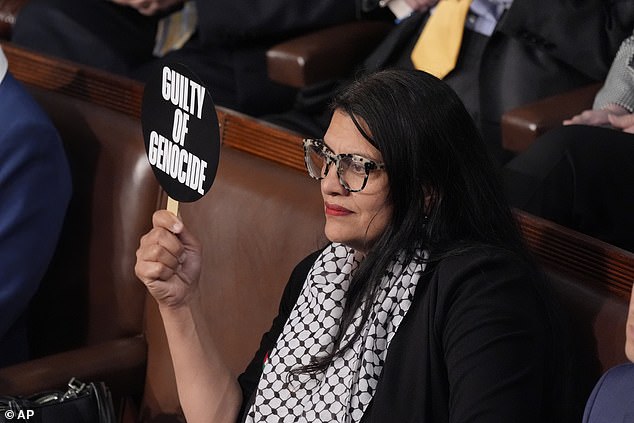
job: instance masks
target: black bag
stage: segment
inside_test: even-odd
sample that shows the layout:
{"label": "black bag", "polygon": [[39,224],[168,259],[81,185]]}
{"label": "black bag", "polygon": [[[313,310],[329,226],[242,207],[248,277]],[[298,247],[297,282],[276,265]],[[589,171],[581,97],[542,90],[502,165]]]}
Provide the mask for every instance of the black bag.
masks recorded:
{"label": "black bag", "polygon": [[103,382],[83,383],[72,377],[66,391],[53,391],[43,392],[28,396],[22,397],[0,396],[0,423],[14,423],[18,422],[39,423],[117,423],[110,391]]}

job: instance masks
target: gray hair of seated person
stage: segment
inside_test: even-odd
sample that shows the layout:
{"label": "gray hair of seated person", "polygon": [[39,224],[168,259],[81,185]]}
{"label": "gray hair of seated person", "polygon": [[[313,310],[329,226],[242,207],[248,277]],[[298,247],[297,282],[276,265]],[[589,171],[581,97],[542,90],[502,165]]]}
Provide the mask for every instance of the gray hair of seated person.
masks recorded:
{"label": "gray hair of seated person", "polygon": [[[351,322],[354,312],[366,298],[374,298],[381,277],[396,255],[404,253],[409,260],[424,260],[419,252],[426,251],[430,254],[427,261],[432,262],[485,244],[498,246],[528,257],[511,212],[506,202],[497,171],[489,157],[482,139],[472,119],[459,98],[450,87],[430,74],[414,70],[386,70],[364,76],[343,89],[333,100],[332,110],[342,112],[352,118],[362,135],[381,152],[389,180],[388,200],[393,204],[393,214],[386,229],[369,249],[368,254],[355,273],[351,282],[341,323],[343,329]],[[333,359],[343,354],[354,342],[356,335],[343,346],[339,336],[331,353],[298,371],[314,373],[324,370]]]}

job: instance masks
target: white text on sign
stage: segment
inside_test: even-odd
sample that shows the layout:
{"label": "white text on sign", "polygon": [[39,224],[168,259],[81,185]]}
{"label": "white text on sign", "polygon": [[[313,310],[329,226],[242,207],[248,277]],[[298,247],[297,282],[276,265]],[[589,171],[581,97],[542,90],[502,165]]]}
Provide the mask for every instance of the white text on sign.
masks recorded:
{"label": "white text on sign", "polygon": [[205,173],[208,163],[185,149],[185,140],[188,130],[190,115],[201,120],[205,96],[205,87],[165,66],[163,69],[161,90],[163,99],[175,106],[171,140],[155,131],[150,132],[148,155],[149,163],[176,180],[201,194],[204,194],[203,184],[206,178]]}
{"label": "white text on sign", "polygon": [[181,109],[193,115],[195,110],[195,114],[198,119],[202,119],[202,113],[205,94],[205,87],[169,68],[166,65],[163,69],[162,88],[162,95],[165,100],[170,102]]}

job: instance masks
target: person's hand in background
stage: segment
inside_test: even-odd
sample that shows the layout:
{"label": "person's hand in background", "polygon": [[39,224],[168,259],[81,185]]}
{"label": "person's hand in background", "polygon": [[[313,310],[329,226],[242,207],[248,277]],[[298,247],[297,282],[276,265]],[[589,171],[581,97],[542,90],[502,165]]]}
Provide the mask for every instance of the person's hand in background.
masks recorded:
{"label": "person's hand in background", "polygon": [[634,113],[630,113],[622,115],[616,115],[610,114],[608,117],[610,125],[616,129],[619,129],[625,132],[634,134]]}
{"label": "person's hand in background", "polygon": [[610,116],[616,117],[626,115],[630,112],[621,106],[611,104],[610,106],[602,109],[598,109],[586,110],[576,115],[569,119],[563,121],[563,125],[578,125],[601,126],[611,125]]}

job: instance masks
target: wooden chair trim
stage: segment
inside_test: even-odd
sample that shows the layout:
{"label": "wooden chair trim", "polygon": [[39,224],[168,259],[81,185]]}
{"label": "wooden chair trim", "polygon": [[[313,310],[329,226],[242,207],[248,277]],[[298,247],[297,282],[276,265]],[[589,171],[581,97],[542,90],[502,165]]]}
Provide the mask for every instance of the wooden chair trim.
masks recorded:
{"label": "wooden chair trim", "polygon": [[281,164],[305,173],[302,145],[302,136],[286,130],[225,109],[220,111],[219,118],[221,125],[223,144]]}
{"label": "wooden chair trim", "polygon": [[72,62],[45,56],[16,46],[9,42],[2,42],[2,47],[9,63],[9,69],[15,78],[26,84],[78,98],[135,117],[140,117],[140,107],[142,99],[143,86],[136,81],[95,69],[80,66]]}
{"label": "wooden chair trim", "polygon": [[548,270],[593,284],[600,285],[619,296],[629,299],[634,279],[634,253],[627,251],[551,222],[515,209],[515,214],[524,237],[529,246],[540,262]]}
{"label": "wooden chair trim", "polygon": [[[63,60],[45,56],[24,49],[7,42],[2,42],[2,47],[7,57],[12,74],[23,83],[84,100],[140,119],[143,94],[143,83],[96,69]],[[273,161],[303,172],[305,171],[301,146],[302,136],[282,128],[221,107],[216,107],[220,126],[222,142],[226,145]]]}

